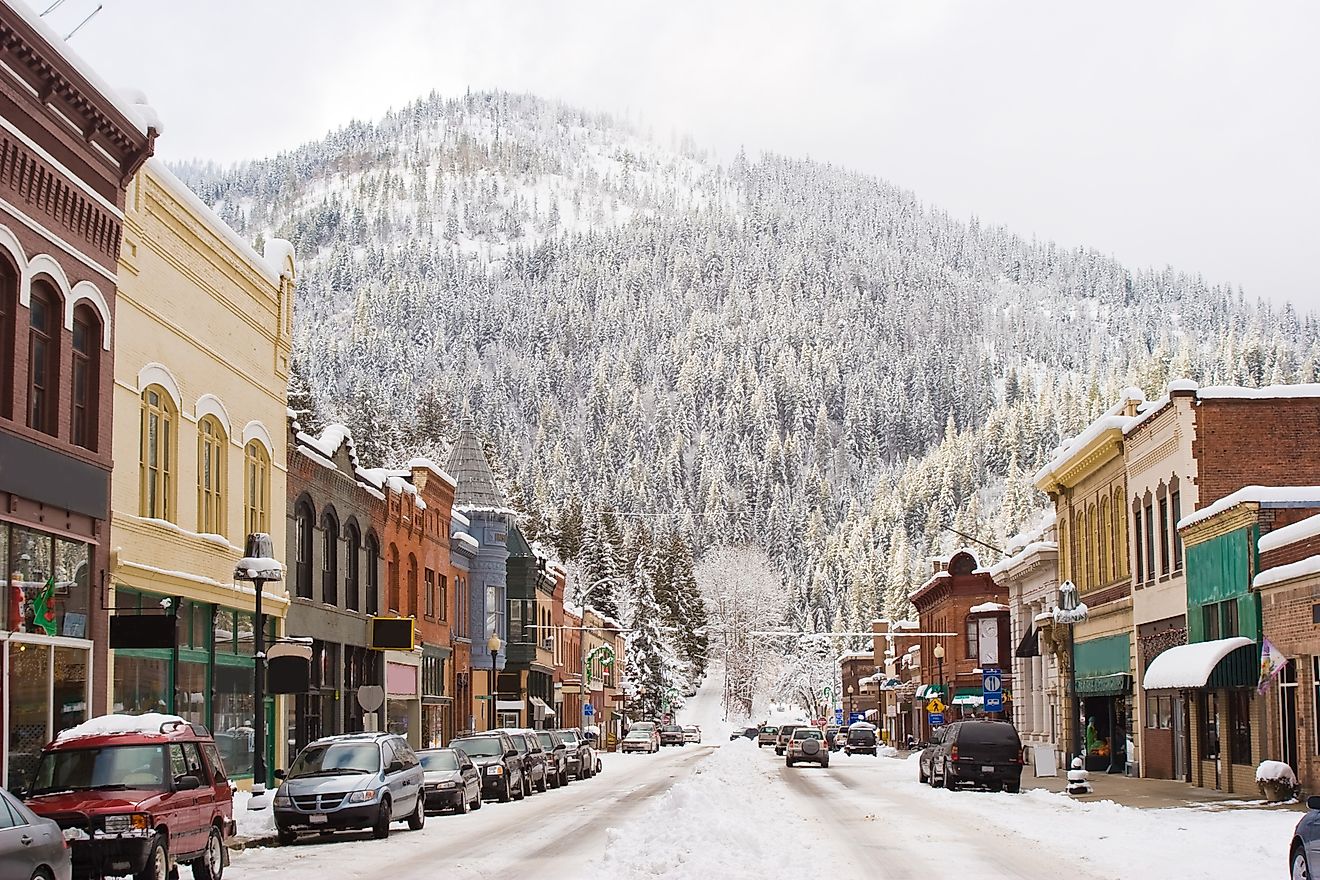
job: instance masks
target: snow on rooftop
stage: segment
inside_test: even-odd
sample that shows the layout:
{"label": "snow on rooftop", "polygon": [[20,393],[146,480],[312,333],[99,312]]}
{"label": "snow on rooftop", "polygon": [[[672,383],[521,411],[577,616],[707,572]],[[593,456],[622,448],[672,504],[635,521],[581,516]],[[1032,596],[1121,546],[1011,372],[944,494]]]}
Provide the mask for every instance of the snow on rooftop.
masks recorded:
{"label": "snow on rooftop", "polygon": [[1208,519],[1241,504],[1248,503],[1257,503],[1264,506],[1320,507],[1320,486],[1267,486],[1251,485],[1242,488],[1183,518],[1177,524],[1177,529],[1183,529]]}
{"label": "snow on rooftop", "polygon": [[1122,431],[1138,416],[1127,415],[1126,411],[1134,404],[1141,404],[1146,402],[1145,394],[1139,389],[1129,386],[1120,396],[1117,402],[1079,434],[1063,441],[1053,454],[1050,461],[1033,475],[1033,482],[1038,483],[1043,482],[1068,463],[1073,454],[1083,449],[1094,440],[1110,429]]}
{"label": "snow on rooftop", "polygon": [[1299,561],[1266,569],[1255,575],[1252,582],[1253,589],[1262,589],[1269,586],[1298,578],[1320,574],[1320,555],[1312,555]]}
{"label": "snow on rooftop", "polygon": [[1200,388],[1197,396],[1201,399],[1267,399],[1320,397],[1320,384],[1310,383],[1273,385],[1260,388],[1251,388],[1239,386],[1209,386]]}
{"label": "snow on rooftop", "polygon": [[1003,603],[991,602],[985,602],[972,607],[968,610],[970,614],[986,613],[993,613],[1006,611],[1010,610],[1009,606]]}
{"label": "snow on rooftop", "polygon": [[55,742],[63,742],[74,739],[98,736],[129,735],[160,735],[162,725],[177,723],[185,723],[183,718],[176,715],[150,712],[138,715],[114,714],[96,717],[58,733]]}
{"label": "snow on rooftop", "polygon": [[1313,537],[1320,536],[1320,513],[1292,524],[1276,529],[1261,536],[1258,541],[1258,551],[1263,553]]}
{"label": "snow on rooftop", "polygon": [[429,458],[423,457],[416,457],[407,462],[407,468],[411,470],[424,469],[429,471],[452,486],[457,487],[457,481],[442,468]]}
{"label": "snow on rooftop", "polygon": [[1142,685],[1146,690],[1159,689],[1186,689],[1203,687],[1217,664],[1231,652],[1244,646],[1254,645],[1253,641],[1244,637],[1235,637],[1172,647],[1166,650],[1149,663]]}
{"label": "snow on rooftop", "polygon": [[479,550],[480,545],[476,539],[466,532],[462,531],[451,531],[451,537],[475,551]]}

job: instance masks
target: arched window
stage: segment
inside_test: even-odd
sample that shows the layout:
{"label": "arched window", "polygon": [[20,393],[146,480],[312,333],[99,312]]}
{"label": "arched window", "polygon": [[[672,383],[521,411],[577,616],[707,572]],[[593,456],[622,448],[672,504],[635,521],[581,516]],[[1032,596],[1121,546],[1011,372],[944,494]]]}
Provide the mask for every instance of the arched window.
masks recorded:
{"label": "arched window", "polygon": [[269,533],[270,481],[270,458],[264,446],[254,439],[245,446],[245,532],[249,533]]}
{"label": "arched window", "polygon": [[198,531],[203,533],[225,535],[226,531],[225,489],[227,440],[223,428],[214,416],[205,416],[198,423]]}
{"label": "arched window", "polygon": [[1128,540],[1126,510],[1121,489],[1115,488],[1113,495],[1111,510],[1116,547],[1115,563],[1116,573],[1119,578],[1128,578],[1130,574],[1130,551]]}
{"label": "arched window", "polygon": [[140,510],[141,516],[174,521],[174,457],[177,416],[172,399],[162,387],[152,384],[142,393],[140,421]]}
{"label": "arched window", "polygon": [[366,603],[366,613],[373,615],[378,614],[380,609],[379,596],[379,570],[380,548],[378,540],[373,533],[369,533],[366,540],[365,551]]}
{"label": "arched window", "polygon": [[7,259],[0,258],[0,418],[13,418],[13,399],[15,344],[15,321],[18,305],[19,276],[16,267]]}
{"label": "arched window", "polygon": [[1114,555],[1111,525],[1110,520],[1108,495],[1100,499],[1097,530],[1099,539],[1098,568],[1099,584],[1104,585],[1110,582],[1111,561]]}
{"label": "arched window", "polygon": [[1072,579],[1079,588],[1086,586],[1085,582],[1086,560],[1086,538],[1085,519],[1082,511],[1078,510],[1074,518],[1073,541],[1075,566]]}
{"label": "arched window", "polygon": [[345,605],[348,610],[356,611],[360,610],[361,535],[356,523],[350,519],[345,530],[346,546],[345,569]]}
{"label": "arched window", "polygon": [[415,555],[410,553],[408,559],[407,580],[406,584],[407,592],[405,599],[407,606],[407,614],[416,617],[418,612],[418,563]]}
{"label": "arched window", "polygon": [[295,593],[298,598],[313,599],[312,580],[314,514],[310,504],[305,498],[298,501],[295,510],[294,534],[295,550]]}
{"label": "arched window", "polygon": [[71,441],[75,445],[95,451],[98,439],[100,382],[99,370],[102,336],[102,326],[99,316],[92,307],[84,303],[75,306],[73,322],[71,380]]}
{"label": "arched window", "polygon": [[1097,523],[1096,508],[1094,504],[1088,504],[1086,511],[1087,561],[1086,576],[1087,584],[1093,587],[1098,583],[1097,579],[1098,561],[1100,547]]}
{"label": "arched window", "polygon": [[1058,544],[1059,548],[1058,556],[1060,568],[1059,576],[1061,581],[1069,580],[1071,574],[1070,559],[1070,532],[1066,518],[1059,522]]}
{"label": "arched window", "polygon": [[332,508],[327,508],[322,517],[321,524],[323,532],[322,587],[322,602],[332,605],[338,605],[338,554],[339,526],[337,517]]}
{"label": "arched window", "polygon": [[29,363],[28,386],[28,427],[54,436],[58,429],[59,348],[62,310],[60,298],[48,283],[37,282],[32,285],[30,304]]}
{"label": "arched window", "polygon": [[401,608],[399,581],[400,576],[399,567],[399,552],[396,546],[392,542],[389,546],[389,554],[387,562],[388,610],[399,613]]}

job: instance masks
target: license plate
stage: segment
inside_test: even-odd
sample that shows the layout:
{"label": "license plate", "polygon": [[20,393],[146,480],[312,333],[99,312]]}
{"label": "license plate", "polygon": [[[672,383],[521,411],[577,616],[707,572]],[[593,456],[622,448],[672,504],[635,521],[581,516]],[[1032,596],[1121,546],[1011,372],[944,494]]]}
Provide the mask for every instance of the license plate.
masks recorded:
{"label": "license plate", "polygon": [[313,814],[309,816],[309,823],[314,824],[322,824],[327,822],[327,816],[324,814]]}
{"label": "license plate", "polygon": [[980,769],[984,773],[993,773],[995,768],[992,766],[982,765]]}

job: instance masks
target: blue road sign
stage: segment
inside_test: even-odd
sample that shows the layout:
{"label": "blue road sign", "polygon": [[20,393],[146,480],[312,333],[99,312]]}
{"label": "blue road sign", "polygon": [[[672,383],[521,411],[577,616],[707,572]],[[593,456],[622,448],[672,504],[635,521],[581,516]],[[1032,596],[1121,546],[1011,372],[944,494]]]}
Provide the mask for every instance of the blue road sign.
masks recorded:
{"label": "blue road sign", "polygon": [[852,712],[849,714],[848,723],[851,724],[860,721],[864,720],[864,713],[860,712]]}
{"label": "blue road sign", "polygon": [[983,707],[985,712],[1002,712],[1004,708],[1003,703],[1002,677],[999,669],[984,669],[983,674]]}
{"label": "blue road sign", "polygon": [[588,717],[594,716],[595,712],[593,705],[589,703],[585,703],[583,707],[583,714]]}
{"label": "blue road sign", "polygon": [[834,723],[837,725],[841,725],[843,722],[843,709],[835,709],[834,714]]}
{"label": "blue road sign", "polygon": [[944,717],[943,713],[930,713],[928,716],[928,720],[931,726],[934,727],[942,726],[944,722]]}

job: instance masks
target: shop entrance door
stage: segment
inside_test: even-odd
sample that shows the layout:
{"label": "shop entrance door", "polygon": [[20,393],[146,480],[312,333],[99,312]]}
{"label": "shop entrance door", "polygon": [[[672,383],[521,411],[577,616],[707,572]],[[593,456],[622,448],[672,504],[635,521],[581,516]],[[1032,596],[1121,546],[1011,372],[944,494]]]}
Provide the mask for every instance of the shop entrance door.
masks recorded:
{"label": "shop entrance door", "polygon": [[42,747],[60,731],[85,721],[90,715],[91,643],[83,640],[13,634],[5,643],[3,660],[5,685],[4,691],[6,731],[4,742],[5,759],[3,769],[5,786],[11,790],[29,783]]}
{"label": "shop entrance door", "polygon": [[1280,704],[1281,757],[1296,773],[1298,769],[1298,740],[1296,695],[1298,686],[1295,663],[1289,660],[1279,674]]}
{"label": "shop entrance door", "polygon": [[1187,719],[1187,709],[1186,702],[1183,696],[1179,694],[1173,698],[1172,723],[1172,728],[1174,768],[1174,776],[1186,782],[1191,782],[1191,771]]}

